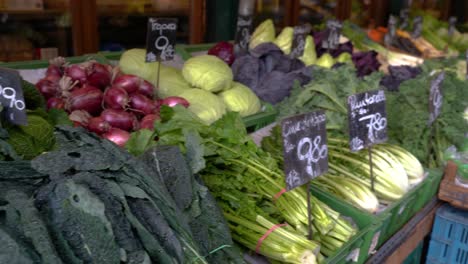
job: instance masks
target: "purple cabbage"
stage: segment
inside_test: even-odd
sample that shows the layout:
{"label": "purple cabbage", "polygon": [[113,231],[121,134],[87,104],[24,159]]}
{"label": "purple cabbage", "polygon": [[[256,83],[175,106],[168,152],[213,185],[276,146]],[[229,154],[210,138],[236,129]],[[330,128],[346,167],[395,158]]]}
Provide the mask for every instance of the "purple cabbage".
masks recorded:
{"label": "purple cabbage", "polygon": [[269,103],[275,104],[281,101],[290,94],[295,80],[299,81],[302,86],[311,81],[311,71],[312,67],[306,67],[300,59],[291,58],[283,53],[277,46],[272,43],[263,43],[256,47],[247,54],[241,57],[236,58],[231,67],[234,75],[234,80],[248,86],[262,100]]}
{"label": "purple cabbage", "polygon": [[388,91],[395,91],[395,92],[399,91],[399,87],[402,82],[417,77],[421,72],[422,74],[422,69],[419,67],[414,67],[408,66],[404,65],[406,66],[389,66],[389,74],[383,77],[380,82],[380,85],[384,86]]}
{"label": "purple cabbage", "polygon": [[379,71],[378,70],[381,65],[377,59],[377,57],[378,53],[374,51],[370,51],[366,52],[357,52],[352,54],[352,60],[356,68],[358,77],[363,77],[369,75],[375,71]]}

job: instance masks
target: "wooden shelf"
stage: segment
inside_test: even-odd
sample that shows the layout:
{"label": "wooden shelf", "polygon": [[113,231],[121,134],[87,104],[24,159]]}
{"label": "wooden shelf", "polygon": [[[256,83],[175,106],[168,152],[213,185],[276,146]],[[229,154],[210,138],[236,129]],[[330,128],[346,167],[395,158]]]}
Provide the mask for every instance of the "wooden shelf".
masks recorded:
{"label": "wooden shelf", "polygon": [[415,250],[418,245],[425,237],[431,233],[436,211],[442,204],[435,196],[431,202],[430,202],[419,212],[399,231],[394,235],[378,249],[377,253],[367,260],[366,264],[377,264],[386,263],[390,264],[397,263],[401,263]]}
{"label": "wooden shelf", "polygon": [[172,17],[189,16],[189,9],[173,9],[171,10],[161,10],[159,11],[155,10],[151,10],[140,13],[138,12],[128,12],[120,10],[98,10],[98,15],[101,16],[133,16],[154,17],[158,17],[162,16],[167,17],[173,16]]}
{"label": "wooden shelf", "polygon": [[0,9],[0,14],[17,15],[38,15],[45,16],[56,15],[60,15],[68,11],[65,9],[55,9],[35,10],[8,10]]}

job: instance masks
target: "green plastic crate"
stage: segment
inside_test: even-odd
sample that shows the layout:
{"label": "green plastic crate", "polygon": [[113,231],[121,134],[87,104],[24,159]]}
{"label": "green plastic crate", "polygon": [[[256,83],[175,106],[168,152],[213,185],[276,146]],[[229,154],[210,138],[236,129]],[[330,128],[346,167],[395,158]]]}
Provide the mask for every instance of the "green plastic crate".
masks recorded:
{"label": "green plastic crate", "polygon": [[[0,67],[15,69],[39,69],[46,68],[50,65],[48,60],[33,60],[31,61],[22,61],[14,62],[0,63]],[[71,64],[84,62],[84,61],[93,59],[101,63],[109,64],[110,60],[103,54],[98,53],[96,54],[92,54],[80,56],[70,57],[66,57],[66,61],[72,63]],[[107,56],[111,56],[110,52]],[[111,55],[115,56],[114,54]]]}
{"label": "green plastic crate", "polygon": [[185,61],[192,57],[194,52],[200,52],[207,51],[216,44],[214,43],[203,43],[205,44],[200,44],[186,45],[182,44],[180,45],[176,45],[176,53],[180,55],[184,61]]}
{"label": "green plastic crate", "polygon": [[311,187],[313,193],[320,199],[330,206],[340,206],[339,213],[349,207],[355,209],[354,213],[350,215],[353,219],[364,217],[370,219],[374,223],[374,227],[367,236],[367,250],[360,256],[366,259],[370,255],[395,233],[413,216],[426,204],[428,203],[433,196],[434,184],[441,181],[442,173],[440,170],[428,170],[428,176],[422,182],[415,186],[398,201],[391,204],[384,210],[376,214],[372,214],[357,208],[345,201],[333,195],[314,186]]}
{"label": "green plastic crate", "polygon": [[368,214],[354,207],[350,206],[345,202],[335,199],[331,199],[326,193],[312,189],[312,194],[320,200],[324,202],[333,209],[338,212],[343,216],[353,219],[360,231],[352,238],[333,255],[326,259],[325,263],[333,264],[354,263],[364,263],[367,258],[370,247],[371,248],[373,241],[378,240],[378,236],[381,226],[380,219],[369,217]]}

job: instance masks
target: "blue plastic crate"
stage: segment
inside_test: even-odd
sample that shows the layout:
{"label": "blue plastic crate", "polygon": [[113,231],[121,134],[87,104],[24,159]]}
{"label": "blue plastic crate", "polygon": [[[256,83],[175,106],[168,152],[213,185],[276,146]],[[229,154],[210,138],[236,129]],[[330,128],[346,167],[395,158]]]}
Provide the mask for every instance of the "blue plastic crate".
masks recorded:
{"label": "blue plastic crate", "polygon": [[468,264],[468,211],[458,209],[446,204],[438,208],[434,223],[426,263],[431,264]]}

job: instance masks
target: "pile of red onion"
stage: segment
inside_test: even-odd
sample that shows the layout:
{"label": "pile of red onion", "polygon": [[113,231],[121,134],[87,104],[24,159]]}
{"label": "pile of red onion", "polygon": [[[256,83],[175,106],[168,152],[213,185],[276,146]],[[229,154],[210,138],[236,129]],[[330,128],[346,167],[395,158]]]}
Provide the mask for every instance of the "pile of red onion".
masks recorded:
{"label": "pile of red onion", "polygon": [[185,99],[178,97],[169,97],[162,100],[157,98],[154,92],[155,88],[152,84],[134,75],[120,73],[111,66],[98,63],[94,61],[90,61],[79,64],[69,65],[65,64],[63,59],[57,59],[52,61],[46,72],[46,76],[36,84],[36,88],[47,99],[47,108],[63,109],[69,113],[69,117],[76,126],[82,126],[95,133],[123,147],[130,137],[130,132],[145,129],[153,130],[155,121],[159,119],[159,110],[161,105],[166,105],[172,107],[178,104],[188,107],[188,103]]}

